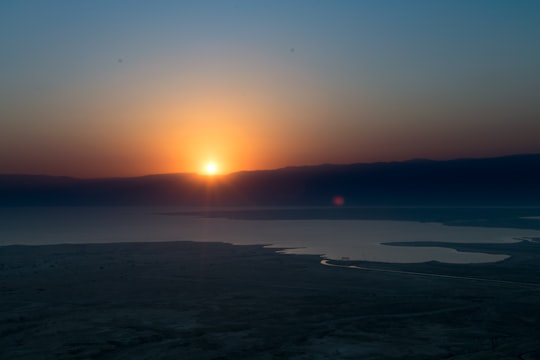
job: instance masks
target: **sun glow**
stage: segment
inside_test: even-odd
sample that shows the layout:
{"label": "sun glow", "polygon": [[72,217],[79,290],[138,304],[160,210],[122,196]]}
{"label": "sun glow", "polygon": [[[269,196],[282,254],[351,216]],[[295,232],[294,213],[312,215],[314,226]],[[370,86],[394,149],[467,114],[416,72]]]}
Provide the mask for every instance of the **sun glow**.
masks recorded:
{"label": "sun glow", "polygon": [[217,174],[218,170],[218,168],[216,164],[214,163],[207,163],[205,166],[205,173],[208,175],[213,175]]}

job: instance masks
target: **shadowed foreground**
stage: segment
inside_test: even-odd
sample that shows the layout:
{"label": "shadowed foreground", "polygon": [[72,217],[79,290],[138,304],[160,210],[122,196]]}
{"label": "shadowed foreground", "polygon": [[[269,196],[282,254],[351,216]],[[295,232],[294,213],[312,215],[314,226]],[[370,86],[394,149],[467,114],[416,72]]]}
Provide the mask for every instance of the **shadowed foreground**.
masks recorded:
{"label": "shadowed foreground", "polygon": [[[145,243],[41,246],[9,246],[0,248],[0,358],[5,359],[526,359],[540,359],[540,286],[496,283],[454,278],[441,278],[390,272],[367,271],[321,266],[317,256],[275,254],[274,250],[255,246],[235,246],[218,243]],[[539,272],[538,243],[530,242],[526,257],[521,256],[513,266],[512,280],[536,283]],[[431,263],[410,265],[356,263],[381,268],[467,275],[467,266]],[[507,261],[500,264],[474,265],[474,276],[505,279],[504,269],[509,267]]]}

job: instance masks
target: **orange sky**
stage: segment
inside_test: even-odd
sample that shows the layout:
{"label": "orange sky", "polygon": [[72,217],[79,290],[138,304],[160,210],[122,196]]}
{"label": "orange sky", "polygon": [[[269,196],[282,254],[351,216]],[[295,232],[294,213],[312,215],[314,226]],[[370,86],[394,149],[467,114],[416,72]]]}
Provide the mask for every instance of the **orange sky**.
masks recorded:
{"label": "orange sky", "polygon": [[156,173],[201,172],[208,161],[215,162],[222,173],[300,165],[408,160],[414,158],[446,159],[540,152],[540,109],[537,85],[540,81],[538,42],[540,35],[540,3],[530,2],[517,8],[498,1],[487,7],[480,2],[390,2],[310,1],[240,1],[236,7],[224,1],[106,2],[59,2],[52,5],[32,0],[0,6],[2,63],[0,69],[0,173],[33,173],[84,177],[129,176]]}

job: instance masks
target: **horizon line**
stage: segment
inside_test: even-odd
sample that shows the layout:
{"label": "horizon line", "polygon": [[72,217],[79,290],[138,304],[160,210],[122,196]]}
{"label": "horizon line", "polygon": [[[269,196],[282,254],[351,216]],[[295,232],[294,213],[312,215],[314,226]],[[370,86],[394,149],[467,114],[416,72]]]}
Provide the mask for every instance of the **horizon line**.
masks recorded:
{"label": "horizon line", "polygon": [[0,176],[35,176],[52,177],[79,180],[92,180],[117,179],[140,178],[156,176],[161,176],[180,175],[213,178],[225,177],[236,174],[259,172],[268,172],[289,169],[312,168],[327,166],[343,166],[366,165],[398,163],[417,162],[445,162],[469,160],[482,160],[526,156],[540,156],[540,153],[514,153],[514,154],[480,157],[459,157],[441,160],[426,158],[414,158],[403,160],[375,161],[369,162],[337,163],[323,163],[308,165],[289,165],[281,167],[265,169],[240,170],[227,173],[211,175],[211,176],[198,172],[191,171],[187,172],[148,173],[139,175],[112,176],[83,177],[67,175],[55,175],[44,173],[0,173]]}

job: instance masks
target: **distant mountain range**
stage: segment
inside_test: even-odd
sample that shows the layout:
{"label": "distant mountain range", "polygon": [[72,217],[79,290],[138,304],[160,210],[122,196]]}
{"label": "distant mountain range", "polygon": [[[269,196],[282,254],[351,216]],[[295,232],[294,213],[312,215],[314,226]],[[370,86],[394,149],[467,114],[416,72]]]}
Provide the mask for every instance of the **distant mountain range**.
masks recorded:
{"label": "distant mountain range", "polygon": [[530,154],[478,159],[459,159],[446,161],[414,160],[399,162],[389,162],[291,167],[273,170],[239,172],[226,175],[209,177],[195,174],[168,174],[123,178],[83,179],[41,175],[0,174],[0,206],[69,205],[161,205],[270,206],[288,205],[301,206],[340,204],[333,199],[340,196],[346,205],[366,206],[383,205],[540,205],[540,154]]}

